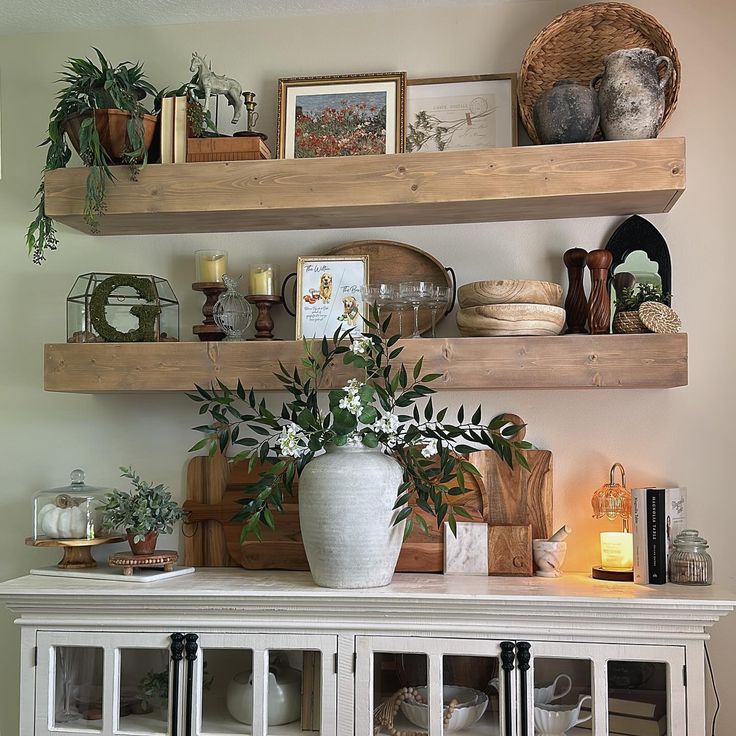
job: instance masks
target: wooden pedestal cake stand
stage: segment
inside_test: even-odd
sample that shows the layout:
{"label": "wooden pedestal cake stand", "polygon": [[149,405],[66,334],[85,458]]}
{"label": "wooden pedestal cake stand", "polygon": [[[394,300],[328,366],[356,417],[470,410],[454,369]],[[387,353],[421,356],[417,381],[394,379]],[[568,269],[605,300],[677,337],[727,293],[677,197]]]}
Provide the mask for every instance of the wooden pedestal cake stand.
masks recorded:
{"label": "wooden pedestal cake stand", "polygon": [[60,547],[64,550],[62,560],[57,564],[57,568],[73,570],[77,569],[96,568],[97,564],[91,553],[91,547],[100,545],[125,541],[126,537],[122,536],[112,536],[92,539],[67,539],[45,538],[35,539],[30,537],[25,540],[26,545],[37,547]]}
{"label": "wooden pedestal cake stand", "polygon": [[133,575],[135,569],[148,568],[163,568],[163,572],[172,572],[178,559],[178,552],[170,550],[159,550],[149,554],[135,554],[131,552],[121,552],[110,555],[108,559],[108,563],[110,567],[118,567],[122,568],[123,575],[128,576]]}

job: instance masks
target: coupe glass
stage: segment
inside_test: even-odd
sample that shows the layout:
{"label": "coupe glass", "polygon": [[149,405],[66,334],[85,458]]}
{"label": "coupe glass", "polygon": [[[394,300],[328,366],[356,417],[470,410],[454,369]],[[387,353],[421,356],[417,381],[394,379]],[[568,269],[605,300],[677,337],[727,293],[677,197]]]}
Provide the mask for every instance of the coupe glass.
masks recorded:
{"label": "coupe glass", "polygon": [[436,286],[433,282],[415,281],[413,282],[402,282],[400,285],[400,293],[401,299],[409,304],[414,309],[414,326],[412,338],[421,338],[421,334],[419,330],[419,310],[422,305],[428,305]]}
{"label": "coupe glass", "polygon": [[378,329],[380,332],[380,324],[382,319],[381,314],[382,307],[389,307],[394,304],[397,298],[397,288],[395,284],[385,283],[374,283],[361,287],[361,298],[363,302],[367,307],[365,313],[366,319],[373,321],[371,317],[370,307],[375,303],[378,313]]}
{"label": "coupe glass", "polygon": [[450,298],[450,288],[446,286],[442,286],[436,285],[432,291],[427,303],[431,313],[431,337],[436,338],[436,324],[438,311],[442,309],[446,309]]}

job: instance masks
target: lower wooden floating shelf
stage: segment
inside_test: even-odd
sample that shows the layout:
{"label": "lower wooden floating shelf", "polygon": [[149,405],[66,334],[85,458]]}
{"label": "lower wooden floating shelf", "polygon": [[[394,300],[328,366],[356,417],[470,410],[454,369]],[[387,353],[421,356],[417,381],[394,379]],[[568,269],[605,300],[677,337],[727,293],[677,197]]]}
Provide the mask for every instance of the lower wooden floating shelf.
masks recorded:
{"label": "lower wooden floating shelf", "polygon": [[[447,390],[494,389],[670,388],[688,384],[688,342],[686,334],[666,335],[626,335],[490,338],[447,338],[404,340],[401,358],[407,365],[424,355],[424,372],[442,372],[444,377],[433,384],[434,388]],[[167,342],[163,343],[49,344],[45,346],[45,389],[49,391],[87,393],[191,391],[195,384],[208,386],[217,379],[234,386],[239,378],[245,386],[261,390],[278,390],[282,387],[273,374],[279,359],[287,366],[298,365],[304,349],[300,341],[243,342]],[[354,374],[349,367],[338,366],[331,374],[325,388],[341,386]]]}

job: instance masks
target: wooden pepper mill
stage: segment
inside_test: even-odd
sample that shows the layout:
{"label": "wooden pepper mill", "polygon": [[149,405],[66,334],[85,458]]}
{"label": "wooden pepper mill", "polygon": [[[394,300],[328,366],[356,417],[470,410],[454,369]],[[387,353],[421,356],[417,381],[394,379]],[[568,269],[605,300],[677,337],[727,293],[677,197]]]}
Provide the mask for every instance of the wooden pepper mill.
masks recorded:
{"label": "wooden pepper mill", "polygon": [[607,288],[607,280],[613,257],[610,251],[603,249],[587,253],[586,263],[590,271],[591,281],[591,290],[588,302],[588,323],[590,334],[594,335],[603,334],[609,334],[610,330],[611,309],[610,300]]}
{"label": "wooden pepper mill", "polygon": [[583,274],[586,263],[587,251],[581,248],[573,248],[566,251],[563,258],[568,274],[568,291],[565,304],[567,327],[566,334],[585,334],[587,331],[585,326],[588,312],[588,307],[583,285]]}

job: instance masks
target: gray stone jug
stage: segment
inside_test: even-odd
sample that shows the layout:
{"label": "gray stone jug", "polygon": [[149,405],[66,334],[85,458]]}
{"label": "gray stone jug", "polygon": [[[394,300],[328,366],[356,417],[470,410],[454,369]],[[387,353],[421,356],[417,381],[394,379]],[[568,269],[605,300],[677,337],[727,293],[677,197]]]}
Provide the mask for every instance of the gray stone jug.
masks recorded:
{"label": "gray stone jug", "polygon": [[[672,77],[673,63],[667,56],[657,56],[655,51],[645,48],[617,50],[604,58],[604,73],[598,75],[592,80],[591,85],[601,82],[598,94],[603,135],[608,140],[623,140],[656,138],[662,125],[665,109],[665,89]],[[660,80],[658,68],[662,64],[666,65],[665,73]]]}
{"label": "gray stone jug", "polygon": [[534,125],[541,143],[549,144],[588,142],[593,139],[599,124],[599,108],[598,95],[592,87],[586,87],[568,79],[555,82],[554,86],[540,95],[535,103],[533,113]]}

